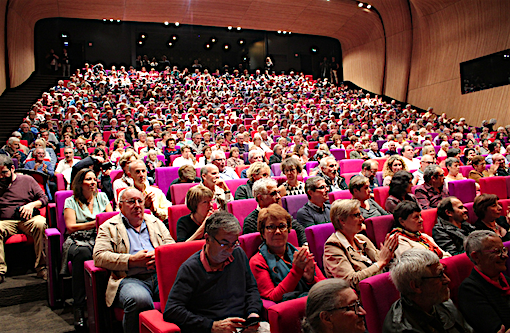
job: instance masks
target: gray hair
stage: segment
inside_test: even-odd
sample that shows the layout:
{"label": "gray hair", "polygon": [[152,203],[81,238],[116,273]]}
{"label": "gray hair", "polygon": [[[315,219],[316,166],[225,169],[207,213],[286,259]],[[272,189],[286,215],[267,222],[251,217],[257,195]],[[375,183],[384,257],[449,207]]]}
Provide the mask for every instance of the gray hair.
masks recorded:
{"label": "gray hair", "polygon": [[491,237],[498,237],[496,233],[491,230],[476,230],[469,234],[464,240],[464,248],[467,255],[471,261],[475,264],[476,263],[471,256],[471,252],[480,252],[483,248],[483,243],[486,238]]}
{"label": "gray hair", "polygon": [[346,220],[349,215],[356,209],[359,209],[360,205],[360,201],[355,199],[346,199],[344,200],[337,200],[332,203],[330,213],[330,218],[332,223],[336,230],[341,230],[342,228],[341,223],[340,225],[340,220]]}
{"label": "gray hair", "polygon": [[429,250],[413,248],[404,252],[399,259],[396,264],[392,267],[390,276],[392,281],[400,293],[405,296],[414,294],[414,292],[410,285],[412,281],[421,281],[421,278],[424,277],[428,267],[439,263],[439,257],[433,252]]}
{"label": "gray hair", "polygon": [[311,196],[307,193],[310,191],[314,191],[317,189],[317,185],[319,181],[323,180],[325,179],[319,176],[312,176],[307,179],[305,183],[305,192],[310,200]]}
{"label": "gray hair", "polygon": [[214,237],[218,232],[221,229],[228,233],[235,233],[239,235],[241,232],[241,227],[239,222],[233,214],[221,210],[214,213],[207,219],[205,227],[205,232],[209,235]]}
{"label": "gray hair", "polygon": [[320,161],[320,167],[322,168],[326,167],[328,163],[327,162],[328,159],[332,159],[336,161],[335,157],[331,155],[328,156],[324,158]]}
{"label": "gray hair", "polygon": [[7,169],[12,169],[13,163],[12,158],[8,156],[3,154],[0,154],[0,167],[4,167],[3,166],[7,167]]}
{"label": "gray hair", "polygon": [[450,167],[455,163],[460,163],[458,159],[453,157],[448,157],[445,161],[445,165],[448,169]]}
{"label": "gray hair", "polygon": [[261,178],[254,183],[252,187],[252,194],[255,199],[257,199],[258,195],[268,194],[267,193],[267,189],[269,186],[273,186],[277,187],[277,183],[274,179],[270,178]]}
{"label": "gray hair", "polygon": [[263,153],[256,149],[249,151],[248,158],[249,161],[251,161],[254,157],[255,154],[261,154],[259,155],[263,156]]}
{"label": "gray hair", "polygon": [[442,168],[436,164],[433,165],[430,165],[425,168],[423,177],[425,182],[425,183],[429,183],[429,182],[432,178],[438,174],[438,170],[439,170]]}
{"label": "gray hair", "polygon": [[207,164],[201,168],[200,171],[200,175],[202,179],[204,175],[209,173],[209,168],[213,167],[217,167],[216,168],[218,167],[212,164]]}
{"label": "gray hair", "polygon": [[14,137],[10,137],[8,140],[8,144],[10,145],[14,143],[19,143],[20,141],[20,139],[16,137],[12,136]]}
{"label": "gray hair", "polygon": [[136,191],[140,193],[141,194],[143,193],[136,188],[134,187],[128,187],[124,189],[119,193],[118,201],[119,203],[123,200],[122,199],[126,192],[131,191]]}
{"label": "gray hair", "polygon": [[224,152],[220,150],[216,150],[212,152],[211,156],[212,160],[214,160],[218,158],[218,157],[223,158],[227,157],[226,156]]}
{"label": "gray hair", "polygon": [[320,332],[321,330],[321,323],[320,314],[324,311],[330,311],[338,306],[338,294],[344,290],[351,288],[347,280],[336,278],[319,281],[311,288],[308,294],[305,316],[302,321],[302,326],[303,332],[307,333]]}
{"label": "gray hair", "polygon": [[283,149],[283,146],[279,144],[276,144],[273,149],[273,153],[276,154],[277,149],[281,149],[279,148]]}

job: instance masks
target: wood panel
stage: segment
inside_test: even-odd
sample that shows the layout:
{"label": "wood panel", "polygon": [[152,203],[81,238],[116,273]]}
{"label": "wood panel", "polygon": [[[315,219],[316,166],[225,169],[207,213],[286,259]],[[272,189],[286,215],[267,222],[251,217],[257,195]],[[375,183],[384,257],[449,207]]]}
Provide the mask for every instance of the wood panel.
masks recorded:
{"label": "wood panel", "polygon": [[1,32],[1,31],[5,25],[5,15],[7,3],[7,0],[0,0],[0,27],[3,27],[0,30],[0,95],[4,92],[7,87],[7,76],[5,63],[5,56],[6,52],[5,47],[5,34]]}
{"label": "wood panel", "polygon": [[34,28],[28,24],[24,17],[13,11],[10,11],[8,17],[8,38],[7,43],[9,67],[9,78],[11,87],[17,87],[22,83],[32,74],[35,69],[34,48]]}

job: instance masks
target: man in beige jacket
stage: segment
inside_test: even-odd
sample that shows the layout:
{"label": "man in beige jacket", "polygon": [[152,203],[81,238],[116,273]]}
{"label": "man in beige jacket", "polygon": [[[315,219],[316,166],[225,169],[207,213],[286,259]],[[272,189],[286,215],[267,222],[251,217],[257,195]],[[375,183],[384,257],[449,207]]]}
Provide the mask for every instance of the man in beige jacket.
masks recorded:
{"label": "man in beige jacket", "polygon": [[102,224],[98,231],[93,256],[95,266],[111,270],[106,293],[106,303],[109,307],[113,305],[124,308],[124,317],[123,322],[124,332],[138,332],[139,313],[154,308],[153,301],[159,301],[159,294],[157,276],[155,268],[155,248],[161,245],[175,243],[168,230],[161,221],[151,215],[144,214],[144,207],[145,201],[144,196],[137,188],[130,187],[123,191],[119,196],[120,213]]}

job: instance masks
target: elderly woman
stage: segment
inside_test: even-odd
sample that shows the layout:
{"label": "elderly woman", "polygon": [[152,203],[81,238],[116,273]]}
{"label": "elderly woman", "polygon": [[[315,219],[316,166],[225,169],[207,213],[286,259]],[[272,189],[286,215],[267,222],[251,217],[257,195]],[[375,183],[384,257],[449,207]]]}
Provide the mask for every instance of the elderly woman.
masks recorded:
{"label": "elderly woman", "polygon": [[266,208],[261,209],[258,216],[258,228],[263,242],[258,251],[250,260],[250,267],[256,280],[261,297],[277,302],[306,296],[314,283],[326,279],[316,264],[312,255],[306,246],[298,250],[292,244],[288,243],[288,236],[292,226],[292,218],[289,213],[278,204],[272,204]]}
{"label": "elderly woman", "polygon": [[113,144],[113,151],[110,157],[110,161],[115,164],[117,163],[117,162],[124,153],[125,151],[124,149],[125,145],[125,141],[122,139],[116,139]]}
{"label": "elderly woman", "polygon": [[402,170],[395,173],[390,183],[389,194],[388,198],[386,199],[385,206],[386,210],[390,213],[393,213],[396,207],[400,202],[405,200],[417,202],[416,198],[412,192],[412,185],[413,176],[409,171]]}
{"label": "elderly woman", "polygon": [[72,184],[73,196],[66,199],[64,207],[64,219],[67,231],[66,235],[66,239],[63,245],[62,264],[61,274],[68,274],[68,262],[72,261],[72,283],[74,315],[74,325],[77,330],[85,328],[85,323],[84,312],[86,304],[85,297],[84,262],[92,259],[93,248],[95,243],[96,231],[96,215],[103,212],[112,212],[113,210],[107,196],[104,192],[98,192],[97,179],[93,170],[87,169],[81,169],[74,178]]}
{"label": "elderly woman", "polygon": [[469,176],[469,179],[472,179],[479,183],[480,178],[494,176],[499,166],[495,164],[491,165],[490,169],[486,171],[486,162],[484,157],[479,155],[477,155],[471,160],[471,164],[474,170],[470,170]]}
{"label": "elderly woman", "polygon": [[388,214],[375,200],[370,197],[370,183],[369,179],[361,175],[357,175],[352,177],[349,183],[349,190],[352,195],[352,199],[360,201],[360,210],[365,220],[369,218]]}
{"label": "elderly woman", "polygon": [[451,157],[450,157],[445,160],[445,165],[448,171],[448,175],[444,178],[444,180],[446,184],[450,181],[458,180],[462,180],[467,179],[460,172],[460,162],[457,158]]}
{"label": "elderly woman", "polygon": [[180,217],[177,223],[177,242],[191,241],[194,240],[203,239],[204,236],[205,224],[206,219],[215,211],[213,201],[214,193],[205,186],[199,185],[189,189],[186,196],[186,207],[190,210],[190,214]]}
{"label": "elderly woman", "polygon": [[506,328],[510,327],[510,305],[508,301],[508,289],[510,278],[505,275],[507,271],[506,262],[508,258],[508,248],[504,246],[501,238],[492,231],[486,230],[481,230],[472,232],[464,241],[466,253],[475,266],[472,270],[470,276],[465,279],[459,287],[458,298],[458,304],[461,312],[466,320],[473,328],[477,332],[488,332],[492,333],[499,332],[504,324]]}
{"label": "elderly woman", "polygon": [[362,333],[366,332],[364,316],[366,315],[366,311],[362,307],[357,295],[346,280],[338,279],[328,279],[319,282],[314,285],[309,292],[307,300],[305,317],[302,322],[302,329],[304,333]]}
{"label": "elderly woman", "polygon": [[478,219],[475,223],[475,228],[478,230],[491,230],[497,234],[501,238],[503,242],[510,241],[510,236],[509,229],[510,227],[508,214],[504,211],[502,215],[502,207],[498,200],[499,198],[493,194],[481,194],[475,198],[473,206],[476,215]]}
{"label": "elderly woman", "polygon": [[392,178],[397,171],[404,170],[409,171],[408,168],[405,163],[401,156],[397,155],[393,155],[388,158],[385,162],[383,168],[383,186],[389,186]]}
{"label": "elderly woman", "polygon": [[281,168],[282,172],[286,177],[287,179],[278,189],[282,197],[286,195],[294,195],[305,194],[305,184],[298,180],[298,176],[302,171],[302,167],[300,162],[294,158],[290,157],[283,160],[281,164]]}
{"label": "elderly woman", "polygon": [[398,241],[396,237],[387,237],[379,251],[372,242],[366,236],[359,234],[364,228],[364,219],[359,208],[361,203],[357,200],[348,199],[346,200],[338,200],[334,202],[331,208],[330,217],[334,227],[335,231],[328,239],[325,244],[323,260],[324,264],[324,270],[328,278],[341,278],[347,280],[353,289],[359,290],[358,286],[360,281],[366,278],[380,273],[389,263],[393,257],[394,251],[398,245]]}
{"label": "elderly woman", "polygon": [[246,184],[238,187],[235,193],[235,200],[239,200],[253,198],[252,189],[253,183],[258,180],[262,178],[268,178],[272,175],[269,166],[262,162],[254,162],[250,167],[247,172],[248,180]]}
{"label": "elderly woman", "polygon": [[273,151],[263,142],[263,141],[260,135],[258,134],[256,134],[253,139],[253,142],[254,143],[250,144],[249,150],[255,149],[259,149],[263,151],[264,153]]}
{"label": "elderly woman", "polygon": [[136,152],[138,152],[143,148],[147,147],[147,133],[146,133],[142,131],[138,132],[138,141],[134,143],[134,147]]}
{"label": "elderly woman", "polygon": [[336,133],[333,137],[333,143],[330,148],[333,149],[345,149],[344,145],[342,143],[342,136],[337,134]]}
{"label": "elderly woman", "polygon": [[448,150],[450,147],[450,145],[448,141],[442,141],[440,145],[441,149],[438,151],[437,156],[440,157],[446,157],[447,155]]}
{"label": "elderly woman", "polygon": [[398,246],[395,251],[395,256],[398,258],[406,251],[412,248],[425,248],[437,254],[440,259],[442,258],[451,257],[450,253],[444,251],[437,245],[432,237],[421,232],[423,229],[423,220],[421,216],[421,210],[418,204],[413,201],[402,201],[397,206],[393,214],[395,227],[390,234],[398,239]]}
{"label": "elderly woman", "polygon": [[230,150],[230,156],[227,160],[227,166],[232,168],[235,169],[235,167],[244,165],[244,161],[243,159],[238,156],[240,156],[240,152],[238,147],[232,147]]}

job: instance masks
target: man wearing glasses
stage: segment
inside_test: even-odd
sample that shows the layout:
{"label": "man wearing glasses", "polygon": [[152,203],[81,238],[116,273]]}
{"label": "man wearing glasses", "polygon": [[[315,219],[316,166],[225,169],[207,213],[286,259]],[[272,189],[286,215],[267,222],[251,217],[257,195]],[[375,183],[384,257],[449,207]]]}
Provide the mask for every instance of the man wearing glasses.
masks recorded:
{"label": "man wearing glasses", "polygon": [[430,155],[426,154],[428,155],[423,155],[420,161],[420,168],[413,173],[413,185],[421,185],[425,182],[423,177],[424,171],[427,166],[435,164],[434,158]]}
{"label": "man wearing glasses", "polygon": [[459,308],[469,324],[478,332],[503,332],[510,327],[510,306],[508,302],[508,292],[510,279],[505,275],[507,270],[506,266],[506,262],[509,256],[507,247],[505,247],[500,237],[492,231],[488,230],[479,230],[472,233],[467,237],[465,243],[465,249],[466,253],[475,266],[472,270],[470,276],[465,279],[460,286],[458,296],[459,303]]}
{"label": "man wearing glasses", "polygon": [[154,309],[153,301],[159,301],[159,294],[157,276],[155,268],[155,247],[176,242],[172,238],[168,230],[162,222],[152,215],[144,214],[145,199],[142,192],[131,186],[119,194],[119,203],[120,213],[107,221],[100,226],[94,248],[93,257],[95,266],[110,270],[111,274],[107,287],[105,300],[108,307],[114,304],[124,309],[123,327],[125,332],[139,332],[139,312]]}
{"label": "man wearing glasses", "polygon": [[316,175],[323,178],[328,186],[328,193],[330,192],[344,190],[349,189],[345,181],[345,178],[339,175],[339,167],[337,162],[334,156],[329,156],[324,158],[320,162],[320,170]]}
{"label": "man wearing glasses", "polygon": [[410,249],[402,254],[399,260],[391,270],[391,278],[402,297],[394,303],[387,314],[383,326],[383,333],[404,332],[473,332],[472,328],[468,325],[449,297],[450,293],[448,286],[451,281],[444,272],[444,268],[436,254],[426,249]]}
{"label": "man wearing glasses", "polygon": [[359,175],[363,176],[369,179],[370,187],[372,191],[375,187],[379,187],[380,185],[377,180],[376,175],[377,174],[379,165],[377,161],[373,160],[368,160],[362,163],[360,174]]}
{"label": "man wearing glasses", "polygon": [[433,164],[428,166],[425,168],[423,177],[424,179],[424,184],[418,186],[415,190],[415,195],[420,206],[424,210],[426,209],[437,208],[441,200],[449,196],[448,190],[444,183],[444,172],[442,168],[437,165]]}
{"label": "man wearing glasses", "polygon": [[329,188],[325,181],[322,177],[316,176],[307,179],[305,183],[305,191],[309,200],[303,207],[299,209],[296,216],[297,222],[305,228],[310,226],[329,222],[331,221],[330,214],[331,205],[329,203],[329,197],[328,193]]}
{"label": "man wearing glasses", "polygon": [[217,151],[213,151],[211,156],[212,160],[212,164],[216,165],[217,166],[219,170],[219,174],[221,179],[226,180],[239,179],[239,177],[233,168],[226,166],[226,156],[224,152],[220,150],[215,150]]}
{"label": "man wearing glasses", "polygon": [[[236,332],[237,328],[243,328],[245,322],[251,318],[260,318],[259,314],[262,309],[262,304],[255,279],[250,269],[247,256],[239,246],[238,238],[241,231],[240,224],[232,214],[222,211],[214,212],[207,220],[205,227],[205,243],[204,248],[193,255],[180,266],[173,286],[169,294],[163,316],[165,321],[175,323],[183,333],[222,332]],[[244,332],[269,332],[268,323],[259,323],[247,328]]]}

